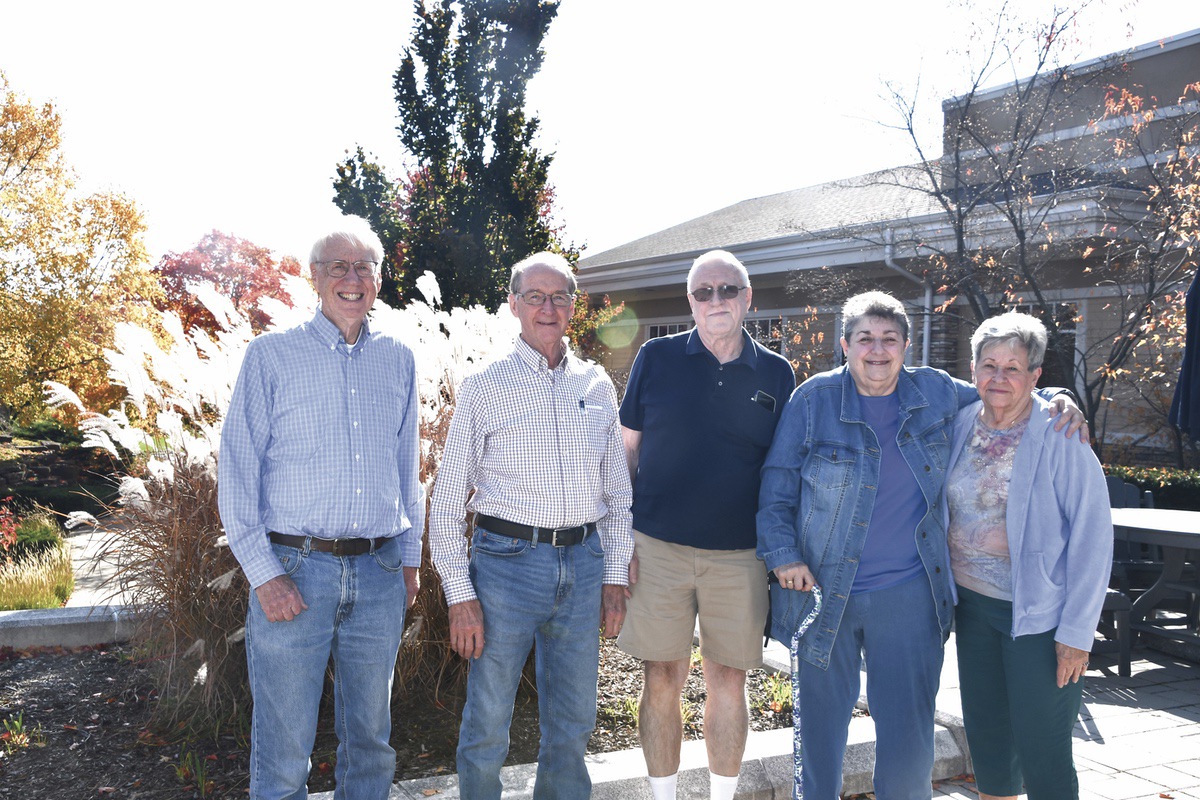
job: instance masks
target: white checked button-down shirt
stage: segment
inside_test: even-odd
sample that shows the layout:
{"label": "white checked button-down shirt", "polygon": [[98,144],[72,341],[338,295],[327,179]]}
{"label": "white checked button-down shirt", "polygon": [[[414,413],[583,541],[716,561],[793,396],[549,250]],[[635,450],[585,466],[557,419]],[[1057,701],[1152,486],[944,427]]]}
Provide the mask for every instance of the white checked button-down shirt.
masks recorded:
{"label": "white checked button-down shirt", "polygon": [[601,367],[579,359],[569,352],[553,371],[543,356],[518,337],[513,353],[464,380],[456,396],[456,405],[432,497],[429,528],[433,561],[443,582],[449,605],[477,598],[469,578],[465,515],[468,510],[535,527],[560,528],[596,522],[605,554],[604,584],[628,585],[628,565],[632,552],[630,503],[632,494],[620,431],[614,385]]}
{"label": "white checked button-down shirt", "polygon": [[230,546],[253,588],[284,572],[270,547],[267,532],[334,538],[401,537],[402,561],[405,566],[420,566],[423,493],[419,480],[419,423],[413,354],[394,337],[372,332],[365,321],[356,344],[347,346],[339,330],[318,310],[312,321],[286,331],[261,335],[249,345],[222,429],[219,465],[219,508]]}

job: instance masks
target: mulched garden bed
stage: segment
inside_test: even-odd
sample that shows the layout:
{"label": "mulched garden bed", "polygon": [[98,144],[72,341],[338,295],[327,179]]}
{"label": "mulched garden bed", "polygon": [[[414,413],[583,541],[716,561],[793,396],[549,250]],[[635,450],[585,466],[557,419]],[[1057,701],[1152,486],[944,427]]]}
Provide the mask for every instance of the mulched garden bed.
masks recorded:
{"label": "mulched garden bed", "polygon": [[[236,735],[178,745],[147,729],[156,698],[149,666],[135,659],[132,647],[116,645],[110,647],[21,651],[0,648],[0,798],[28,800],[75,800],[85,798],[245,798],[248,781],[248,741]],[[442,706],[408,700],[393,703],[393,743],[398,753],[396,780],[406,780],[452,772],[462,698],[444,698]],[[642,687],[641,663],[621,653],[610,641],[602,645],[597,728],[589,744],[589,752],[608,752],[637,746],[636,703]],[[750,673],[751,728],[761,730],[790,726],[790,708],[771,707],[784,684],[760,671]],[[509,764],[528,763],[537,759],[537,699],[524,692],[516,704]],[[310,791],[331,791],[336,740],[327,708],[323,711],[314,754]],[[685,739],[701,737],[704,695],[698,661],[685,687]]]}

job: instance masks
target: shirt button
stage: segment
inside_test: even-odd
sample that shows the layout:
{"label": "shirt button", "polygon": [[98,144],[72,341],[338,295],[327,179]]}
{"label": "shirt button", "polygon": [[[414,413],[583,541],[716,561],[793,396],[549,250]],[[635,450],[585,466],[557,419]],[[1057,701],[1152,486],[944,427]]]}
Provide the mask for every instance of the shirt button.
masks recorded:
{"label": "shirt button", "polygon": [[353,427],[356,428],[359,426],[359,423],[356,421],[353,422]]}
{"label": "shirt button", "polygon": [[355,454],[355,460],[357,461],[361,460],[361,455],[359,454]]}
{"label": "shirt button", "polygon": [[355,389],[351,389],[351,394],[353,395],[357,393],[357,390]]}
{"label": "shirt button", "polygon": [[359,527],[358,523],[354,523],[353,522],[352,527],[356,529]]}
{"label": "shirt button", "polygon": [[723,386],[723,381],[718,381],[718,386]]}
{"label": "shirt button", "polygon": [[361,495],[363,489],[359,488],[357,489],[356,490],[356,494],[357,494]]}

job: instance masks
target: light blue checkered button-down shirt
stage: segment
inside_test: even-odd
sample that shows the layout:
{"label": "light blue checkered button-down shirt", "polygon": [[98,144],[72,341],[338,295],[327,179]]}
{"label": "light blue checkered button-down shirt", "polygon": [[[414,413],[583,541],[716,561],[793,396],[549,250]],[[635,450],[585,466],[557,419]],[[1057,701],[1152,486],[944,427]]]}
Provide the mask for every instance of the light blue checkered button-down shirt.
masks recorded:
{"label": "light blue checkered button-down shirt", "polygon": [[423,493],[418,479],[419,437],[418,406],[413,357],[409,349],[393,337],[373,332],[365,321],[356,344],[347,346],[337,328],[318,310],[311,321],[291,329],[261,335],[249,345],[223,426],[219,463],[219,505],[221,518],[232,550],[253,588],[284,572],[267,539],[268,531],[325,538],[401,536],[403,564],[420,566]]}

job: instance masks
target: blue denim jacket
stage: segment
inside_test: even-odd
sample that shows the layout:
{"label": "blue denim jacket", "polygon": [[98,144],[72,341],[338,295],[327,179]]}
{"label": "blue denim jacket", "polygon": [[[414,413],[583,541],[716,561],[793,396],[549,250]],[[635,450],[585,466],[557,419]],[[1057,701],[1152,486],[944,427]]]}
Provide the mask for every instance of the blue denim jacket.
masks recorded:
{"label": "blue denim jacket", "polygon": [[[807,564],[824,593],[823,609],[800,643],[799,656],[817,667],[826,668],[852,585],[874,507],[880,467],[880,447],[874,433],[864,419],[857,391],[846,366],[812,377],[795,390],[784,411],[764,466],[757,523],[758,553],[769,570],[795,562]],[[938,503],[949,458],[953,423],[959,407],[979,399],[974,387],[934,368],[903,368],[898,383],[901,419],[897,435],[900,451],[920,486],[928,509],[915,531],[918,550],[930,584],[943,634],[949,633],[954,604],[946,534]],[[785,590],[773,582],[770,636],[786,644],[813,603],[811,594]]]}

